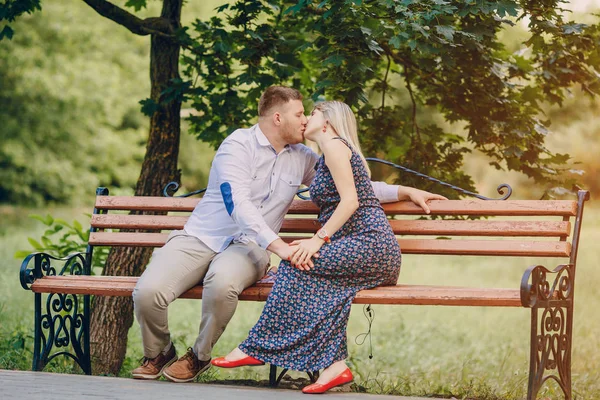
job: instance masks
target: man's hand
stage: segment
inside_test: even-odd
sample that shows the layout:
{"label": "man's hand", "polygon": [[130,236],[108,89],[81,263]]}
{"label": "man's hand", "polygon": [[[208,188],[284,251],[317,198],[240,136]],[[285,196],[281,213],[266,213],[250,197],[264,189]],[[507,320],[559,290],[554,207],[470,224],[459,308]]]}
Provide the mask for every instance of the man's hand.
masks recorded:
{"label": "man's hand", "polygon": [[429,214],[430,212],[427,202],[431,200],[448,200],[446,197],[414,188],[400,186],[398,192],[398,196],[399,200],[409,200],[420,207],[424,210],[426,214]]}
{"label": "man's hand", "polygon": [[296,249],[296,246],[291,246],[286,243],[280,238],[271,243],[267,248],[267,250],[273,252],[283,260],[290,260],[293,254]]}
{"label": "man's hand", "polygon": [[318,252],[324,243],[323,240],[315,236],[311,239],[295,240],[289,245],[295,247],[290,260],[293,266],[301,270],[309,270],[315,266],[312,261],[312,257],[318,258],[319,256]]}

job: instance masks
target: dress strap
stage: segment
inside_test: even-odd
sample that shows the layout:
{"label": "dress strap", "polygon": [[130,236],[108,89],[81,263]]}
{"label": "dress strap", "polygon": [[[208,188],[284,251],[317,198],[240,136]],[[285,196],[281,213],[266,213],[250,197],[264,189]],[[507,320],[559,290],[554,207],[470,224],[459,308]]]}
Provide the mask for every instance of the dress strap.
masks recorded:
{"label": "dress strap", "polygon": [[354,148],[349,144],[347,140],[341,137],[337,136],[332,139],[337,139],[341,141],[347,146],[349,147],[352,152],[354,152]]}

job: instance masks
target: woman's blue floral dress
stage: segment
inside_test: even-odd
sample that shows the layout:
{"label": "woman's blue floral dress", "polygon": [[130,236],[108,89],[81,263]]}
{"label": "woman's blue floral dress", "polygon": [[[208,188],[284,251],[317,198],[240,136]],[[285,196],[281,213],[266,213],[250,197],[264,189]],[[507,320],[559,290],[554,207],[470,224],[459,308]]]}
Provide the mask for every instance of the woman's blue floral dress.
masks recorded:
{"label": "woman's blue floral dress", "polygon": [[[400,270],[401,258],[400,248],[381,206],[373,191],[370,179],[360,156],[352,150],[351,163],[360,206],[346,223],[331,238],[331,244],[324,244],[320,251],[320,257],[314,260],[314,268],[308,271],[298,270],[287,261],[281,261],[274,285],[258,322],[251,330],[248,337],[239,347],[243,352],[264,362],[285,368],[301,371],[317,371],[347,357],[346,329],[352,301],[359,290],[382,285],[396,285]],[[311,200],[320,207],[319,221],[323,226],[333,213],[340,199],[330,172],[322,156],[316,165],[317,173],[310,187]]]}

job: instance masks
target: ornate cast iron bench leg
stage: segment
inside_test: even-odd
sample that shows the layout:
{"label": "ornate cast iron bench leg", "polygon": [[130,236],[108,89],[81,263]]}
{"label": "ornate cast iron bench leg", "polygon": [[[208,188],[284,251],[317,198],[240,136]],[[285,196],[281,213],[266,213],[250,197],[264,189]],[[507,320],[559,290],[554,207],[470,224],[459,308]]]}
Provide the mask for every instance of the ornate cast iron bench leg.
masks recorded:
{"label": "ornate cast iron bench leg", "polygon": [[[35,293],[34,305],[35,314],[34,352],[32,370],[37,371],[43,370],[48,363],[58,356],[62,355],[72,358],[86,374],[91,375],[91,369],[89,331],[90,295],[77,295],[58,293],[48,293],[44,307],[41,293]],[[52,264],[52,260],[65,262],[58,274],[63,275],[67,274],[74,275],[90,274],[88,253],[77,253],[61,259],[42,253],[35,253],[30,255],[23,261],[20,272],[21,287],[31,291],[31,284],[44,276],[57,276],[57,270]],[[50,354],[53,347],[57,349],[67,349],[70,345],[73,351],[71,352],[64,350]],[[33,259],[33,268],[29,265]]]}
{"label": "ornate cast iron bench leg", "polygon": [[[531,307],[531,331],[529,380],[527,400],[535,400],[539,391],[545,382],[551,379],[558,383],[564,394],[566,400],[572,400],[571,373],[571,350],[572,346],[574,269],[572,264],[564,264],[551,271],[542,266],[533,266],[528,269],[523,276],[521,284],[521,301],[524,307]],[[555,274],[553,282],[549,282],[546,277],[550,274]]]}

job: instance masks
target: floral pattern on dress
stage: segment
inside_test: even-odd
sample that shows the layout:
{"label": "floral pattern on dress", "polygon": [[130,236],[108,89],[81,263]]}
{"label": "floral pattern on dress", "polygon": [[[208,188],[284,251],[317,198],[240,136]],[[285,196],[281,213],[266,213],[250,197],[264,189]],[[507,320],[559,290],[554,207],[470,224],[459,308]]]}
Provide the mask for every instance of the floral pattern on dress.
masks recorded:
{"label": "floral pattern on dress", "polygon": [[[319,258],[314,259],[314,268],[308,271],[297,270],[287,260],[280,263],[275,282],[258,322],[251,330],[248,337],[239,347],[243,352],[264,362],[284,368],[300,371],[316,371],[327,367],[333,363],[347,358],[347,345],[346,330],[352,302],[358,291],[382,285],[396,285],[399,276],[401,261],[400,248],[381,205],[375,195],[366,169],[360,156],[352,149],[351,164],[360,206],[349,219],[331,238],[331,243],[322,246]],[[310,187],[311,200],[320,208],[319,221],[324,226],[341,200],[330,172],[322,155],[316,166],[316,175]]]}

